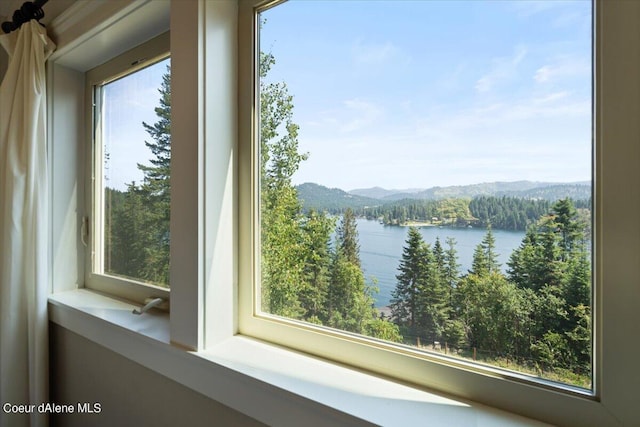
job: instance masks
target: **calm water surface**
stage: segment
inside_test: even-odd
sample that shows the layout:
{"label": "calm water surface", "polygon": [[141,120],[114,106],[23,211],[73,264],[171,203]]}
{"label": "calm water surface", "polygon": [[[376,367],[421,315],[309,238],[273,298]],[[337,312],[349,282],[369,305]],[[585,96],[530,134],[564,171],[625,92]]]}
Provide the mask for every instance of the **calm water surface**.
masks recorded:
{"label": "calm water surface", "polygon": [[[407,236],[408,227],[390,226],[385,226],[376,221],[370,221],[363,219],[358,219],[357,224],[359,235],[361,263],[368,283],[375,277],[380,292],[376,297],[376,306],[383,306],[388,305],[391,298],[391,293],[397,283],[395,278]],[[458,262],[460,266],[460,273],[464,274],[470,269],[475,248],[482,240],[486,233],[486,229],[476,228],[420,227],[420,231],[425,241],[432,246],[438,236],[444,250],[448,249],[446,240],[449,236],[457,241],[455,247],[458,253]],[[496,243],[496,250],[502,270],[506,271],[507,267],[506,263],[514,249],[520,245],[525,233],[520,231],[511,231],[493,230]]]}

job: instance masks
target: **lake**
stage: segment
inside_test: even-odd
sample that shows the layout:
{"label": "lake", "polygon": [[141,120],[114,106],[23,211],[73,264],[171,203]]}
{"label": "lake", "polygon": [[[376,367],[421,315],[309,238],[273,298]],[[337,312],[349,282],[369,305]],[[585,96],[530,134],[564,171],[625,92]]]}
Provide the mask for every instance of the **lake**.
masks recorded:
{"label": "lake", "polygon": [[[375,276],[380,293],[376,297],[376,306],[387,306],[391,298],[391,293],[397,283],[395,278],[407,236],[408,227],[392,226],[385,226],[376,221],[358,219],[357,224],[359,236],[361,264],[368,282],[371,283],[371,278]],[[419,227],[424,240],[432,246],[438,236],[443,249],[447,249],[446,239],[450,237],[455,239],[460,267],[460,273],[464,274],[471,267],[474,250],[486,234],[486,230],[481,228],[468,228],[434,227]],[[493,230],[496,243],[496,249],[503,272],[507,269],[507,262],[513,250],[519,247],[525,234],[523,231],[513,231]]]}

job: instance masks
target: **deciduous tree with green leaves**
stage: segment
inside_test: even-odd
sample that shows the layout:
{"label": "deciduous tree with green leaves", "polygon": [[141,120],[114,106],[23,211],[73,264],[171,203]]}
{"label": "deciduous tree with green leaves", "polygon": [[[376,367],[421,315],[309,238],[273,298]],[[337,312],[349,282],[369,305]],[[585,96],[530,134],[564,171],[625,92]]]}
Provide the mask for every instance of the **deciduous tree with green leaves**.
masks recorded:
{"label": "deciduous tree with green leaves", "polygon": [[373,288],[367,284],[361,267],[355,214],[348,208],[336,230],[336,242],[333,249],[328,245],[335,226],[334,221],[323,213],[311,210],[305,214],[292,181],[293,176],[308,155],[299,151],[298,128],[293,119],[294,100],[284,82],[268,82],[267,76],[275,61],[273,54],[261,52],[259,68],[260,82],[260,208],[261,230],[261,285],[262,309],[269,313],[396,341],[401,340],[397,326],[379,317],[373,306]]}

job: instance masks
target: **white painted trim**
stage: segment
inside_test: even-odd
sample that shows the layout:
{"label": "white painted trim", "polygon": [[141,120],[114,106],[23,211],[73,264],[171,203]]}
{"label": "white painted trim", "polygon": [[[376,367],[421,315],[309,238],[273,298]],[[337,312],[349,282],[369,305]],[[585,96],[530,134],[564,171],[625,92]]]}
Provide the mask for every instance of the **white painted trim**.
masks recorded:
{"label": "white painted trim", "polygon": [[171,213],[170,282],[172,286],[171,341],[188,349],[194,350],[203,348],[204,305],[204,195],[203,191],[204,171],[203,153],[204,149],[204,80],[204,43],[205,33],[202,15],[204,0],[171,2],[171,36],[172,66],[171,71],[172,101],[171,132],[172,136],[171,159]]}
{"label": "white painted trim", "polygon": [[237,268],[238,264],[237,225],[237,138],[238,131],[237,114],[237,23],[238,9],[236,1],[217,1],[204,3],[205,36],[203,50],[212,54],[204,55],[204,147],[203,151],[204,237],[204,308],[204,349],[237,333]]}
{"label": "white painted trim", "polygon": [[93,0],[89,1],[78,1],[54,20],[50,26],[49,33],[57,45],[57,50],[52,55],[49,61],[82,71],[86,71],[168,30],[169,26],[169,8],[170,2],[154,0]]}
{"label": "white painted trim", "polygon": [[[104,208],[104,200],[102,200],[103,174],[100,170],[103,166],[102,155],[103,143],[92,125],[95,120],[95,127],[99,129],[101,118],[96,120],[96,112],[101,117],[101,100],[99,95],[92,96],[96,88],[107,82],[135,72],[154,63],[164,60],[170,56],[169,32],[167,32],[131,49],[99,66],[88,71],[84,76],[86,143],[85,168],[87,172],[84,181],[85,187],[85,204],[86,216],[89,220],[89,233],[85,255],[85,287],[124,298],[142,305],[146,299],[159,297],[168,302],[170,298],[170,292],[168,288],[148,284],[131,279],[115,277],[104,273],[102,255],[104,227],[102,215]],[[164,309],[169,309],[169,304],[163,304]],[[96,109],[91,104],[96,103]]]}
{"label": "white painted trim", "polygon": [[104,1],[77,1],[74,3],[67,9],[51,21],[50,26],[51,31],[55,34],[63,33],[76,26],[96,12]]}
{"label": "white painted trim", "polygon": [[49,308],[51,321],[79,335],[208,397],[269,425],[288,426],[325,426],[330,425],[351,426],[377,425],[394,426],[422,425],[481,426],[541,426],[545,424],[482,405],[421,390],[244,337],[235,337],[222,341],[203,352],[185,351],[168,343],[168,320],[165,314],[153,312],[137,316],[130,313],[135,306],[86,290],[78,290],[53,295],[50,299]]}

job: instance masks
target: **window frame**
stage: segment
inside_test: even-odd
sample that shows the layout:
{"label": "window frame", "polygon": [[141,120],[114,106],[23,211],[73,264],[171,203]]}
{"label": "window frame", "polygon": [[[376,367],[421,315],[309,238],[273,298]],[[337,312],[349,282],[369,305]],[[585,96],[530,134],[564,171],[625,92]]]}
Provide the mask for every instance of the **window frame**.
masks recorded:
{"label": "window frame", "polygon": [[85,287],[91,289],[141,304],[148,298],[161,298],[166,301],[156,307],[165,310],[169,310],[170,289],[126,278],[114,276],[98,272],[103,268],[97,264],[102,262],[101,258],[102,248],[104,202],[102,198],[102,164],[98,159],[103,159],[102,144],[99,130],[101,109],[98,92],[102,86],[136,72],[170,57],[170,32],[167,31],[87,71],[85,77],[86,129],[86,140],[90,142],[86,153],[86,185],[85,205],[86,213],[82,233],[83,244],[86,243],[85,254]]}
{"label": "window frame", "polygon": [[623,116],[629,118],[632,111],[639,112],[638,103],[624,89],[633,82],[623,79],[624,57],[630,53],[619,42],[628,38],[630,29],[617,23],[619,19],[626,22],[625,2],[609,2],[594,0],[593,89],[593,245],[594,251],[592,296],[593,392],[503,371],[429,354],[421,353],[343,332],[326,329],[258,312],[255,284],[259,276],[256,266],[259,248],[258,195],[257,120],[253,113],[258,111],[258,12],[279,5],[282,1],[245,0],[240,2],[239,21],[239,212],[239,290],[238,325],[240,333],[370,372],[469,399],[552,423],[609,425],[625,419],[634,410],[619,403],[628,400],[627,394],[633,394],[632,381],[625,382],[625,368],[633,368],[632,363],[621,364],[613,347],[624,343],[615,330],[621,319],[631,326],[633,318],[632,310],[622,310],[640,275],[628,265],[622,267],[616,259],[626,246],[625,234],[618,231],[621,223],[636,236],[640,234],[638,226],[631,216],[619,213],[629,204],[638,205],[638,195],[620,196],[619,190],[632,177],[640,178],[627,153],[632,147],[624,145],[640,131],[616,116],[620,111],[619,102],[628,107]]}
{"label": "window frame", "polygon": [[[292,388],[291,370],[300,369],[291,360],[304,360],[307,373],[324,366],[340,368],[287,345],[273,346],[258,341],[282,343],[247,328],[245,316],[251,313],[251,288],[252,238],[251,151],[247,144],[254,128],[252,109],[254,92],[252,70],[254,6],[265,5],[252,0],[206,1],[175,1],[131,0],[115,2],[77,2],[69,13],[51,24],[59,47],[49,60],[49,152],[51,168],[51,289],[55,294],[49,307],[52,321],[204,394],[207,387],[216,389],[210,396],[265,421],[288,420],[291,413],[300,413],[300,419],[327,420],[327,407],[348,413],[368,410],[364,400],[340,372],[314,380],[304,379]],[[89,121],[83,99],[85,70],[131,46],[170,27],[172,31],[172,136],[177,142],[172,151],[172,186],[181,196],[180,210],[172,211],[172,250],[181,256],[172,259],[170,345],[162,346],[140,332],[139,321],[153,322],[161,316],[137,316],[128,330],[98,316],[128,314],[84,299],[86,257],[90,256],[80,242],[80,218],[86,214],[88,173],[86,159],[89,148],[85,122]],[[595,377],[600,393],[592,398],[573,396],[493,377],[483,379],[484,373],[433,366],[430,386],[419,386],[447,392],[515,413],[561,425],[630,425],[638,420],[637,392],[640,382],[636,356],[640,351],[640,340],[634,340],[640,277],[640,223],[634,213],[640,211],[640,192],[619,192],[630,182],[640,182],[640,143],[640,81],[634,78],[640,68],[639,2],[596,0],[596,89],[595,122],[597,143],[595,218],[599,223],[594,234],[598,252],[608,254],[595,260],[596,277],[594,315]],[[334,384],[356,392],[340,402],[343,406],[322,399]],[[427,416],[448,410],[410,396],[404,400]],[[371,379],[367,390],[384,383],[372,369],[360,367],[348,372]],[[492,408],[462,408],[464,414],[487,424]],[[368,399],[371,406],[392,408],[398,396]],[[55,297],[77,300],[64,314],[55,309]],[[263,376],[256,375],[255,358],[269,365]],[[396,384],[416,383],[381,374]],[[275,380],[270,367],[281,369],[281,380]],[[256,391],[247,399],[237,399],[246,390]],[[257,406],[251,397],[271,399]],[[477,383],[497,386],[483,390]],[[449,387],[449,383],[460,384],[461,390]],[[203,360],[212,353],[220,358]],[[259,340],[232,336],[242,334]],[[318,403],[310,407],[304,399]]]}

